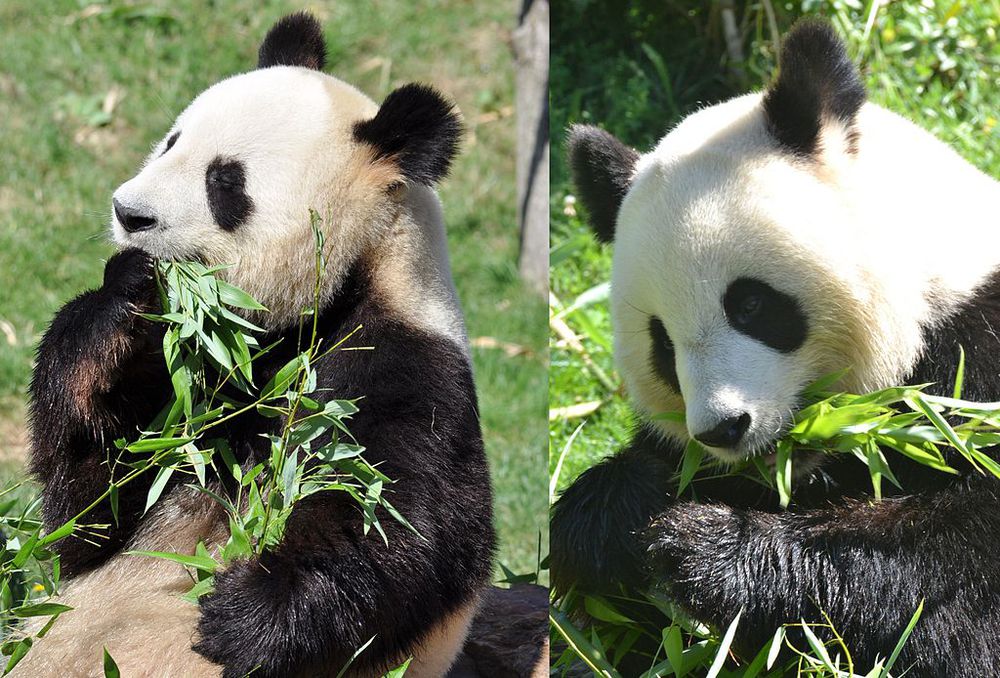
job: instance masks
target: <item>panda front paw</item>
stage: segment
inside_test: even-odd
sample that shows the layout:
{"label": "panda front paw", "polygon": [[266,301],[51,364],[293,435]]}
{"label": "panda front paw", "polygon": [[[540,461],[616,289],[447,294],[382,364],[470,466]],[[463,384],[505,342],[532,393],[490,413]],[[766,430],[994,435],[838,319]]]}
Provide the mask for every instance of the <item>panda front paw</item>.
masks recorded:
{"label": "panda front paw", "polygon": [[235,563],[224,571],[216,574],[214,591],[200,599],[201,614],[198,625],[198,641],[192,648],[209,660],[223,666],[222,678],[240,678],[247,675],[266,677],[296,675],[290,663],[290,630],[285,622],[279,618],[279,606],[286,603],[291,591],[281,591],[281,584],[269,585],[265,580],[265,573],[255,561]]}
{"label": "panda front paw", "polygon": [[106,263],[102,291],[118,298],[123,298],[141,312],[155,312],[159,310],[159,296],[155,276],[155,259],[145,251],[135,248],[126,248],[113,255]]}
{"label": "panda front paw", "polygon": [[703,618],[704,611],[720,612],[722,607],[729,608],[740,585],[739,564],[746,554],[748,519],[746,515],[731,507],[719,504],[708,504],[685,502],[673,506],[653,519],[646,533],[647,561],[655,588],[661,588],[674,600],[696,616]]}

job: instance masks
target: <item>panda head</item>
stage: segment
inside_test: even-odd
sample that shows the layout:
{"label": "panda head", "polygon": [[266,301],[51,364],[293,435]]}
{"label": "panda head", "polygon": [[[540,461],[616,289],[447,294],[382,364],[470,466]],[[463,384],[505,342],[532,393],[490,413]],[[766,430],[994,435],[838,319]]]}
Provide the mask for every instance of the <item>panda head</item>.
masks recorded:
{"label": "panda head", "polygon": [[260,320],[273,328],[294,324],[303,308],[311,306],[315,282],[315,250],[309,210],[319,213],[326,242],[327,267],[322,290],[324,302],[333,297],[351,270],[393,234],[397,220],[415,193],[425,202],[432,186],[446,175],[461,138],[461,121],[452,106],[431,88],[413,84],[396,89],[378,106],[350,85],[321,72],[325,62],[324,38],[315,18],[300,12],[283,18],[272,27],[260,48],[257,69],[221,81],[195,98],[153,150],[138,174],[114,191],[112,227],[114,240],[121,246],[137,247],[163,259],[197,259],[211,265],[228,265],[224,275],[259,299],[272,311]]}
{"label": "panda head", "polygon": [[[919,349],[919,330],[912,307],[893,315],[893,293],[872,272],[854,236],[873,226],[857,190],[855,166],[864,141],[858,121],[865,104],[864,88],[839,39],[826,23],[799,23],[785,40],[778,77],[765,92],[743,96],[696,112],[673,129],[651,153],[642,156],[599,128],[577,126],[570,131],[569,153],[578,195],[600,240],[614,243],[612,303],[616,358],[630,396],[665,436],[680,440],[695,438],[725,462],[772,452],[774,440],[787,430],[805,387],[825,374],[850,367],[845,387],[878,388],[902,374]],[[685,413],[685,424],[655,416],[678,411]]]}

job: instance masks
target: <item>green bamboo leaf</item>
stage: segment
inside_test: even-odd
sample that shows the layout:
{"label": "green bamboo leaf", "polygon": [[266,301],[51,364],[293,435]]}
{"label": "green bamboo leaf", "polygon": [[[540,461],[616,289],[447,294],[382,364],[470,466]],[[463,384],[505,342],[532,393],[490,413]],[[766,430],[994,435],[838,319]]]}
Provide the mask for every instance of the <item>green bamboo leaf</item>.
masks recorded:
{"label": "green bamboo leaf", "polygon": [[249,294],[238,287],[222,280],[218,280],[216,284],[221,302],[229,306],[250,310],[267,311],[267,309]]}
{"label": "green bamboo leaf", "polygon": [[785,634],[785,627],[781,626],[776,630],[771,642],[771,646],[767,656],[766,669],[770,671],[774,665],[779,655],[784,642]]}
{"label": "green bamboo leaf", "polygon": [[4,675],[8,674],[19,663],[32,647],[33,639],[29,637],[17,641],[14,645],[9,659],[4,670]]}
{"label": "green bamboo leaf", "polygon": [[30,536],[27,542],[19,548],[17,553],[12,560],[12,565],[14,569],[21,569],[32,555],[36,546],[40,539],[40,528],[34,531]]}
{"label": "green bamboo leaf", "polygon": [[105,678],[120,678],[120,671],[115,661],[105,646],[103,649],[103,666]]}
{"label": "green bamboo leaf", "polygon": [[302,367],[303,363],[300,355],[288,361],[267,383],[263,388],[261,394],[261,399],[266,400],[280,395],[286,392]]}
{"label": "green bamboo leaf", "polygon": [[58,615],[73,609],[71,606],[47,602],[24,605],[10,609],[10,613],[19,618],[24,618],[54,615]]}
{"label": "green bamboo leaf", "polygon": [[743,610],[741,609],[737,614],[727,629],[722,639],[716,652],[715,658],[705,678],[716,678],[723,669],[727,655],[734,639],[735,635]]}
{"label": "green bamboo leaf", "polygon": [[704,456],[705,450],[696,440],[690,439],[687,444],[683,455],[676,496],[680,497],[683,492],[693,479],[700,467]]}
{"label": "green bamboo leaf", "polygon": [[921,600],[917,608],[900,637],[894,649],[883,668],[879,674],[879,678],[888,678],[889,673],[899,656],[905,644],[915,627],[921,617],[925,601]]}
{"label": "green bamboo leaf", "polygon": [[960,452],[978,471],[982,472],[982,470],[965,444],[944,417],[934,409],[922,393],[912,392],[908,395],[907,402],[915,409],[921,411],[942,434],[954,448]]}
{"label": "green bamboo leaf", "polygon": [[630,619],[615,610],[603,600],[599,598],[590,596],[586,596],[584,602],[587,613],[592,617],[601,621],[617,624],[625,624],[630,623]]}
{"label": "green bamboo leaf", "polygon": [[140,440],[127,446],[126,449],[131,452],[138,453],[164,451],[179,448],[193,441],[194,437],[149,437]]}
{"label": "green bamboo leaf", "polygon": [[131,555],[158,558],[178,563],[197,570],[214,574],[220,564],[214,559],[208,556],[188,555],[170,552],[152,551],[125,551],[126,555]]}
{"label": "green bamboo leaf", "polygon": [[[67,522],[48,534],[39,541],[39,545],[44,546],[60,540],[72,534],[76,524],[75,518]],[[114,485],[111,486],[116,489]]]}
{"label": "green bamboo leaf", "polygon": [[963,387],[965,368],[965,355],[964,348],[960,344],[959,349],[959,357],[954,386],[953,391],[953,398],[960,399]]}
{"label": "green bamboo leaf", "polygon": [[683,643],[681,628],[676,624],[672,624],[669,628],[663,631],[662,638],[662,642],[669,665],[676,678],[681,678],[685,674],[684,670]]}
{"label": "green bamboo leaf", "polygon": [[174,471],[174,468],[170,466],[164,466],[159,469],[156,476],[147,493],[147,497],[143,515],[157,502],[166,486],[166,485]]}
{"label": "green bamboo leaf", "polygon": [[556,608],[550,608],[550,623],[580,659],[598,676],[605,678],[621,678],[620,674],[609,662],[604,653],[599,651],[589,642],[581,631],[575,627],[566,615]]}
{"label": "green bamboo leaf", "polygon": [[783,508],[787,508],[790,502],[792,489],[792,443],[787,440],[782,440],[777,443],[776,448],[775,475],[776,486],[779,493],[780,504]]}
{"label": "green bamboo leaf", "polygon": [[834,664],[825,646],[819,639],[805,621],[801,620],[800,622],[802,630],[813,652],[822,663],[825,668],[836,672],[837,668]]}

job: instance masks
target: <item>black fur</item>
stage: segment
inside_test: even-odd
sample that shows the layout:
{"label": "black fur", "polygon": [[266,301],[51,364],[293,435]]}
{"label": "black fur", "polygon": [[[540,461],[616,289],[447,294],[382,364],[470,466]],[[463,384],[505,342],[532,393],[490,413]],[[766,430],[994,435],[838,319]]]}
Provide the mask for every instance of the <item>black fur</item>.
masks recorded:
{"label": "black fur", "polygon": [[[40,342],[30,389],[31,472],[43,485],[43,518],[47,531],[56,528],[85,508],[106,489],[112,476],[106,461],[119,453],[112,443],[119,437],[135,438],[139,430],[150,423],[162,405],[170,384],[160,351],[161,333],[156,325],[139,317],[136,312],[156,311],[158,303],[150,256],[129,248],[113,256],[106,264],[103,287],[80,296],[62,307]],[[57,544],[63,576],[71,577],[103,561],[123,545],[137,526],[148,484],[139,479],[123,488],[120,498],[120,525],[112,527],[107,540],[66,539]],[[105,502],[84,516],[80,524],[113,524],[110,504]]]}
{"label": "black fur", "polygon": [[[722,301],[727,320],[734,329],[780,352],[788,353],[800,347],[808,335],[808,322],[799,304],[794,297],[777,290],[764,282],[753,278],[738,278],[728,285]],[[747,302],[755,304],[752,314],[747,312]]]}
{"label": "black fur", "polygon": [[232,231],[244,224],[253,212],[254,206],[253,199],[246,193],[246,174],[244,164],[237,160],[218,156],[211,161],[206,169],[205,182],[207,198],[211,212],[216,223],[225,230]]}
{"label": "black fur", "polygon": [[676,356],[673,344],[661,320],[652,315],[649,320],[649,329],[652,345],[650,360],[653,368],[661,378],[676,392],[680,393],[680,386],[676,371]]}
{"label": "black fur", "polygon": [[[196,650],[224,667],[223,676],[242,676],[256,667],[255,676],[327,675],[335,672],[373,635],[376,639],[353,666],[369,672],[404,654],[428,628],[467,601],[491,576],[494,543],[489,476],[481,439],[471,369],[460,345],[397,321],[371,290],[366,272],[359,267],[333,305],[322,312],[319,332],[328,346],[359,325],[363,328],[349,343],[375,350],[337,352],[318,366],[320,397],[363,398],[349,428],[366,450],[365,456],[397,482],[387,489],[392,502],[420,533],[419,538],[383,512],[380,517],[389,539],[388,547],[374,531],[363,536],[361,512],[344,493],[316,494],[295,507],[282,543],[259,560],[236,563],[218,576],[215,592],[203,600]],[[88,503],[105,487],[109,474],[101,464],[114,436],[130,435],[149,422],[170,391],[160,356],[147,349],[145,328],[121,309],[148,296],[148,288],[119,278],[120,260],[141,257],[131,252],[109,261],[109,282],[61,310],[40,345],[32,393],[33,468],[44,484],[44,515],[50,528]],[[121,489],[124,518],[108,543],[96,548],[73,539],[59,543],[64,572],[78,573],[111,557],[134,534],[146,489],[129,485]],[[275,430],[276,420],[249,413],[232,421],[224,433],[238,460],[253,464],[268,457],[268,443],[259,434]],[[262,346],[282,337],[281,345],[254,363],[256,380],[262,384],[294,354],[297,332],[264,338]],[[91,393],[78,374],[91,357],[101,357],[112,391]],[[108,358],[105,337],[115,332],[134,339],[125,352],[135,363]],[[79,412],[73,407],[75,393],[100,398],[101,408]]]}
{"label": "black fur", "polygon": [[[963,475],[955,477],[927,469],[889,451],[886,455],[906,492],[887,486],[882,502],[873,502],[866,468],[848,456],[831,460],[810,478],[796,484],[792,509],[780,511],[776,495],[742,478],[695,482],[684,500],[676,500],[667,476],[678,464],[682,450],[642,430],[628,448],[582,475],[554,506],[551,536],[553,585],[562,593],[572,585],[603,592],[619,581],[638,589],[652,585],[661,588],[695,617],[723,628],[743,609],[737,638],[745,650],[757,650],[779,625],[803,619],[820,623],[825,611],[850,648],[856,667],[869,668],[878,656],[887,658],[921,599],[925,610],[896,667],[916,677],[1000,675],[1000,653],[994,642],[1000,622],[1000,481],[972,470],[961,458],[950,461]],[[984,401],[1000,400],[997,357],[1000,353],[1000,276],[993,276],[967,303],[952,311],[946,319],[924,329],[924,352],[905,383],[937,382],[930,391],[950,395],[961,345],[966,353],[965,396]]]}
{"label": "black fur", "polygon": [[578,198],[589,215],[589,221],[594,232],[599,240],[606,243],[613,242],[619,208],[628,191],[639,155],[635,150],[625,145],[608,132],[596,127],[585,125],[573,125],[570,129],[567,142],[569,159]]}
{"label": "black fur", "polygon": [[428,86],[412,83],[395,90],[388,95],[374,118],[356,123],[353,136],[360,142],[368,144],[375,149],[375,160],[387,158],[395,162],[407,180],[430,186],[447,176],[452,161],[457,152],[463,133],[462,123],[453,105],[434,89]]}
{"label": "black fur", "polygon": [[770,132],[782,146],[799,155],[812,156],[819,148],[821,127],[826,120],[837,120],[848,130],[848,138],[851,150],[855,150],[856,138],[855,118],[865,100],[865,91],[856,67],[849,58],[842,42],[828,23],[820,20],[804,20],[797,23],[786,37],[781,53],[779,74],[764,96],[764,109]]}
{"label": "black fur", "polygon": [[314,16],[307,12],[298,12],[286,16],[276,22],[267,34],[258,51],[258,68],[266,68],[274,66],[299,66],[322,71],[326,63],[326,48],[321,26]]}
{"label": "black fur", "polygon": [[161,156],[166,154],[167,152],[171,150],[179,138],[180,134],[180,131],[176,131],[172,134],[171,134],[167,140],[164,150]]}

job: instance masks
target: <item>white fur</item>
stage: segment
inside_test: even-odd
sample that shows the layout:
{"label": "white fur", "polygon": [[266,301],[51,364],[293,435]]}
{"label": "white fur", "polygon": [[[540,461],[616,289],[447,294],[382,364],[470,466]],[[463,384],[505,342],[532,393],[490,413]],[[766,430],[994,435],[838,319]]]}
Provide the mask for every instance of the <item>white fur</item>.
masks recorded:
{"label": "white fur", "polygon": [[[272,67],[231,77],[206,90],[181,114],[166,137],[180,131],[176,144],[165,154],[166,140],[156,146],[138,175],[121,185],[113,195],[120,203],[157,219],[156,228],[129,234],[113,217],[112,232],[119,245],[138,247],[167,260],[199,257],[212,264],[232,264],[223,275],[255,296],[271,310],[255,319],[269,327],[288,327],[298,322],[300,311],[313,305],[315,273],[313,239],[308,210],[315,210],[323,220],[327,266],[322,292],[323,303],[335,296],[353,263],[361,259],[376,262],[383,273],[375,277],[387,302],[404,319],[431,332],[448,336],[464,348],[466,336],[450,273],[441,207],[434,191],[421,185],[405,185],[392,162],[373,160],[372,149],[353,138],[353,124],[375,116],[378,106],[350,85],[318,71],[295,67]],[[205,189],[205,169],[216,156],[240,160],[246,168],[246,191],[255,205],[248,222],[228,233],[213,220]]]}
{"label": "white fur", "polygon": [[[778,149],[766,130],[759,94],[751,94],[699,111],[682,122],[638,162],[632,186],[621,207],[615,238],[612,295],[616,356],[627,387],[643,414],[684,410],[687,427],[653,419],[665,436],[681,439],[711,427],[723,417],[748,411],[752,425],[737,450],[712,450],[726,460],[765,449],[788,424],[802,388],[824,374],[850,366],[843,388],[869,390],[896,384],[916,362],[921,349],[921,326],[963,301],[1000,263],[1000,231],[994,223],[1000,187],[930,134],[874,104],[865,104],[858,116],[859,154],[848,156],[843,126],[824,125],[820,163],[799,160]],[[728,284],[740,276],[755,277],[798,299],[809,321],[806,344],[784,355],[730,328],[720,303]],[[682,395],[675,393],[650,369],[649,315],[661,318],[673,343]]]}

